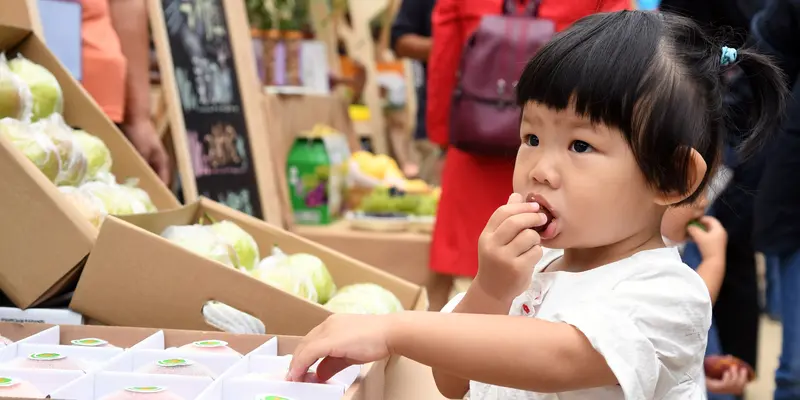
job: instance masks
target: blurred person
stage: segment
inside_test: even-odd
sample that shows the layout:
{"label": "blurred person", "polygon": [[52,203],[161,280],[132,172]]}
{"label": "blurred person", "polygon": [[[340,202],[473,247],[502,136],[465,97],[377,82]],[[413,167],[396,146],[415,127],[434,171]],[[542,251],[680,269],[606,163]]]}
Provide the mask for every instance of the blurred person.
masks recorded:
{"label": "blurred person", "polygon": [[81,0],[82,10],[82,84],[110,119],[118,125],[131,143],[164,182],[168,183],[171,176],[169,157],[151,119],[150,92],[150,56],[147,1],[141,0]]}
{"label": "blurred person", "polygon": [[415,60],[421,67],[420,83],[417,87],[417,107],[416,126],[414,132],[414,147],[419,157],[418,175],[423,179],[434,184],[438,184],[438,178],[441,150],[427,139],[426,117],[427,109],[427,65],[432,46],[432,15],[436,0],[402,0],[391,30],[391,46],[397,56]]}
{"label": "blurred person", "polygon": [[[432,45],[428,69],[427,124],[428,139],[447,152],[442,173],[442,190],[432,242],[430,257],[430,266],[435,272],[455,277],[456,292],[463,291],[478,269],[478,254],[475,245],[486,221],[496,208],[505,203],[512,189],[511,181],[514,165],[514,157],[495,157],[472,154],[456,148],[448,147],[450,106],[456,82],[456,74],[462,55],[463,46],[485,15],[500,14],[506,0],[438,0],[433,13]],[[598,12],[628,9],[631,5],[631,0],[540,0],[537,18],[553,21],[557,31],[563,30],[582,17]],[[530,2],[526,0],[508,0],[514,2],[524,11]],[[432,304],[444,304],[448,299],[433,298],[438,294],[432,293]]]}
{"label": "blurred person", "polygon": [[765,167],[755,200],[755,226],[754,235],[757,249],[763,252],[779,276],[770,283],[779,285],[778,290],[783,336],[779,366],[775,374],[776,384],[774,400],[800,399],[800,155],[800,70],[800,0],[769,0],[764,9],[757,14],[753,21],[751,34],[760,50],[772,55],[780,64],[787,78],[787,84],[793,88],[793,95],[786,113],[786,119],[772,146],[768,147]]}

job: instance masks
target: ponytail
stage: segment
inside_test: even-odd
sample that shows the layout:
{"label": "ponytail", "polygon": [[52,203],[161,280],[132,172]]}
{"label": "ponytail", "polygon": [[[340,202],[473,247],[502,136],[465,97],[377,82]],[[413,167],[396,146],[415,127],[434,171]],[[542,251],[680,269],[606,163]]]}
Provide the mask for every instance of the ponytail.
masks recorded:
{"label": "ponytail", "polygon": [[[788,91],[785,75],[772,58],[749,48],[742,48],[737,51],[736,61],[733,65],[740,67],[752,93],[752,101],[742,110],[729,109],[728,112],[749,112],[749,130],[745,130],[745,138],[738,148],[740,160],[746,159],[758,152],[780,128],[786,106],[786,99]],[[725,66],[721,70],[726,71]]]}

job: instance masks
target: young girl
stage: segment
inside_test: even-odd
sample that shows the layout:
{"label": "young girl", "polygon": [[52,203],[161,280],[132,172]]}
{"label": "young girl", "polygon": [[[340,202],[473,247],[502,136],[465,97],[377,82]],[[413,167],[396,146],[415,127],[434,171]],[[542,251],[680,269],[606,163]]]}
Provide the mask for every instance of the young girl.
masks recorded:
{"label": "young girl", "polygon": [[[518,101],[523,107],[520,128],[520,144],[513,178],[514,194],[490,218],[479,240],[479,272],[454,314],[410,312],[381,316],[335,314],[309,333],[295,351],[288,378],[297,381],[317,359],[324,358],[316,372],[323,381],[348,364],[375,361],[391,355],[405,356],[432,367],[438,388],[447,398],[460,398],[469,390],[472,400],[555,399],[704,399],[703,360],[711,317],[709,290],[697,274],[681,262],[677,249],[665,247],[660,232],[662,217],[670,206],[692,202],[702,191],[720,156],[724,121],[720,78],[728,66],[738,64],[752,79],[756,97],[754,128],[745,150],[754,148],[774,126],[783,106],[785,90],[780,72],[766,58],[744,49],[737,51],[713,42],[692,22],[676,16],[640,11],[625,11],[585,17],[551,41],[530,61],[518,83]],[[563,249],[543,253],[542,247]]]}

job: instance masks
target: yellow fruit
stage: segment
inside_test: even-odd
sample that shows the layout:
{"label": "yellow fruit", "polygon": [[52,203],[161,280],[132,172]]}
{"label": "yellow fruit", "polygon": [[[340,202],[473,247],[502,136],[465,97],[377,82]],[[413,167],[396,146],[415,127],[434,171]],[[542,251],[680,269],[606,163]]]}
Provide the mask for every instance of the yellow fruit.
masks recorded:
{"label": "yellow fruit", "polygon": [[413,179],[405,182],[405,191],[408,193],[422,194],[430,192],[430,186],[424,181],[420,179]]}

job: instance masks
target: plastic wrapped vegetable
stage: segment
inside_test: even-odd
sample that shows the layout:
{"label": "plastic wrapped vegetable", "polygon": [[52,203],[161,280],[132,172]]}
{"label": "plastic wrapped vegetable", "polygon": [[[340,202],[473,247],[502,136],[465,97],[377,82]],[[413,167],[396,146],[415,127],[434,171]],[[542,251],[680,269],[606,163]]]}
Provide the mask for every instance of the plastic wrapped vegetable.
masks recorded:
{"label": "plastic wrapped vegetable", "polygon": [[370,283],[361,283],[344,287],[323,306],[333,313],[368,314],[386,314],[403,311],[404,309],[398,298],[391,292],[378,285]]}
{"label": "plastic wrapped vegetable", "polygon": [[170,241],[190,251],[234,268],[238,267],[235,251],[208,226],[204,225],[193,225],[179,226],[178,225],[168,227],[162,232],[161,236]]}
{"label": "plastic wrapped vegetable", "polygon": [[[132,203],[136,213],[149,213],[158,211],[147,192],[136,186],[136,181],[129,181],[122,185],[119,185],[126,193]],[[145,211],[138,211],[143,210]]]}
{"label": "plastic wrapped vegetable", "polygon": [[31,92],[27,84],[19,77],[10,70],[5,56],[3,53],[0,57],[0,118],[12,118],[25,121],[30,120],[32,112],[33,100]]}
{"label": "plastic wrapped vegetable", "polygon": [[105,207],[101,200],[90,193],[71,186],[63,186],[58,188],[68,201],[74,205],[88,221],[96,227],[99,227],[107,214]]}
{"label": "plastic wrapped vegetable", "polygon": [[309,276],[302,271],[289,268],[285,266],[275,266],[271,268],[252,271],[252,276],[261,281],[284,291],[313,302],[318,302],[318,295],[312,281]]}
{"label": "plastic wrapped vegetable", "polygon": [[240,267],[246,270],[251,271],[255,269],[260,258],[258,246],[253,237],[233,222],[227,221],[222,221],[211,225],[211,229],[231,246],[233,247],[237,255]]}
{"label": "plastic wrapped vegetable", "polygon": [[88,182],[80,186],[81,191],[86,191],[99,199],[103,204],[109,215],[126,215],[146,213],[149,212],[148,206],[139,198],[140,194],[132,192],[131,188],[113,183],[109,183],[98,181]]}
{"label": "plastic wrapped vegetable", "polygon": [[41,132],[30,129],[29,124],[9,118],[5,118],[0,121],[0,135],[10,141],[12,145],[22,153],[41,171],[45,174],[49,180],[54,181],[59,173],[61,164],[59,157],[58,150],[52,140],[46,135]]}
{"label": "plastic wrapped vegetable", "polygon": [[71,186],[78,186],[84,181],[87,175],[88,167],[88,162],[82,148],[74,141],[72,129],[67,125],[59,114],[53,114],[47,118],[39,121],[31,125],[31,129],[40,131],[50,137],[58,150],[59,157],[61,164],[60,171],[54,182],[58,185]]}
{"label": "plastic wrapped vegetable", "polygon": [[112,164],[112,159],[110,151],[103,141],[97,137],[81,130],[75,130],[72,135],[74,140],[81,148],[87,160],[87,179],[93,180],[101,174],[110,172]]}
{"label": "plastic wrapped vegetable", "polygon": [[308,276],[314,286],[317,296],[317,301],[324,304],[333,296],[336,291],[336,286],[330,273],[322,260],[313,255],[304,253],[295,253],[277,262],[278,267],[284,266],[297,271],[302,274]]}
{"label": "plastic wrapped vegetable", "polygon": [[9,69],[25,82],[29,88],[32,96],[32,114],[31,119],[34,121],[47,117],[54,113],[61,113],[63,110],[63,97],[62,90],[58,82],[51,72],[45,68],[21,56],[18,56],[8,62]]}
{"label": "plastic wrapped vegetable", "polygon": [[277,265],[282,260],[288,257],[277,245],[273,246],[271,255],[261,260],[256,269],[263,270],[268,269],[273,267]]}

